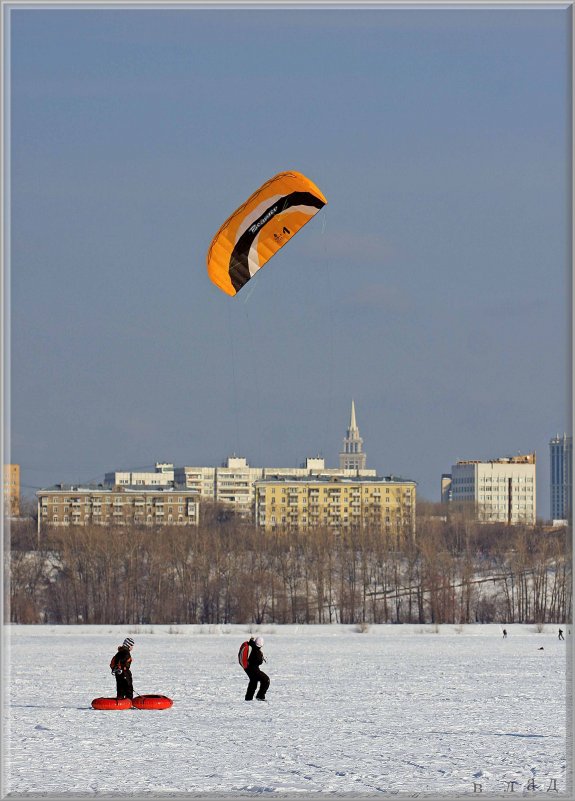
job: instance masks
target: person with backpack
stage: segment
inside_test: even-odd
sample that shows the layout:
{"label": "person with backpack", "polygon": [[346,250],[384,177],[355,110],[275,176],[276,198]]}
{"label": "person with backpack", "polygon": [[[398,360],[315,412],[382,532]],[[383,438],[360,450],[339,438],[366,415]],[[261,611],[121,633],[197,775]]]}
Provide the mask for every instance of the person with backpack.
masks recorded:
{"label": "person with backpack", "polygon": [[264,701],[270,682],[269,677],[259,667],[265,660],[262,649],[264,642],[263,637],[259,636],[242,644],[238,656],[239,661],[249,678],[249,683],[246,691],[245,700],[249,701],[253,700],[258,684],[260,685],[259,690],[255,696],[257,700]]}
{"label": "person with backpack", "polygon": [[122,646],[118,646],[118,651],[113,657],[110,663],[111,670],[116,679],[117,699],[122,699],[126,698],[133,699],[134,694],[132,676],[130,666],[132,661],[131,650],[134,645],[134,640],[128,637],[124,639]]}

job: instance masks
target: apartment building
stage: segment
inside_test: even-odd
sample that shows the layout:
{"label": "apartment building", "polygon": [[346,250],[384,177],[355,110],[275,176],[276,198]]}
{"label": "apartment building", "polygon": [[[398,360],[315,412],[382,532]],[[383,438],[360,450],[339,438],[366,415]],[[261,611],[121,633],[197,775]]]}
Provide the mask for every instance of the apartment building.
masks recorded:
{"label": "apartment building", "polygon": [[140,525],[156,526],[161,525],[199,525],[199,500],[197,492],[183,487],[173,486],[168,487],[124,486],[119,487],[59,485],[37,491],[38,507],[38,531],[45,526],[61,526],[98,524],[111,526]]}
{"label": "apartment building", "polygon": [[155,464],[155,471],[114,471],[106,473],[104,479],[104,485],[112,487],[117,486],[169,486],[174,484],[174,467],[172,463],[159,462]]}
{"label": "apartment building", "polygon": [[17,464],[3,464],[3,483],[4,515],[7,517],[18,517],[20,513],[20,466]]}
{"label": "apartment building", "polygon": [[255,498],[255,485],[258,480],[270,477],[278,477],[339,476],[346,477],[359,475],[366,476],[376,476],[376,470],[359,470],[354,469],[326,468],[324,459],[319,457],[309,458],[299,467],[251,467],[244,457],[231,456],[220,467],[186,467],[176,468],[174,472],[175,480],[182,485],[198,491],[201,496],[211,498],[219,502],[234,504],[241,513],[251,514]]}
{"label": "apartment building", "polygon": [[385,478],[381,477],[339,476],[288,477],[271,477],[258,480],[255,484],[255,496],[256,524],[267,531],[278,529],[295,529],[302,530],[322,526],[335,530],[370,527],[395,534],[402,539],[407,534],[415,535],[416,482],[391,476]]}
{"label": "apartment building", "polygon": [[511,525],[520,523],[534,525],[536,521],[536,453],[499,458],[487,461],[475,460],[462,460],[452,466],[450,488],[451,502],[466,503],[473,507],[477,519],[483,522],[503,522]]}

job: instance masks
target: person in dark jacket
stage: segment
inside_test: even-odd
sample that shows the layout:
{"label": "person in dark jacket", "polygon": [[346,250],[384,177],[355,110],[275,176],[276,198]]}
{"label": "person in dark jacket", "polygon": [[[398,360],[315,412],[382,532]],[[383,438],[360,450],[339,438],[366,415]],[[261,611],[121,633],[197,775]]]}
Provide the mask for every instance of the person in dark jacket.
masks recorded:
{"label": "person in dark jacket", "polygon": [[122,699],[126,698],[133,699],[133,684],[130,666],[132,661],[131,650],[134,645],[134,640],[128,637],[126,637],[117,652],[113,657],[110,663],[110,668],[116,679],[117,695],[117,699]]}
{"label": "person in dark jacket", "polygon": [[266,701],[265,696],[270,684],[270,678],[259,667],[265,660],[262,649],[264,642],[262,636],[249,639],[250,649],[250,653],[248,659],[248,664],[245,671],[250,679],[246,693],[245,700],[249,701],[253,700],[258,683],[260,684],[259,690],[255,696],[257,700]]}

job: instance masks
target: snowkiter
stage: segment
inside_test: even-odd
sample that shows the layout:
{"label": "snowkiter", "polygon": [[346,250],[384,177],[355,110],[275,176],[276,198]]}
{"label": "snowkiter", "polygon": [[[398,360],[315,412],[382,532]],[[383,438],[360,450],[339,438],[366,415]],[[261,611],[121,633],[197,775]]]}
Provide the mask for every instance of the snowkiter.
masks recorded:
{"label": "snowkiter", "polygon": [[559,629],[558,638],[560,640],[564,640],[563,631],[560,627]]}
{"label": "snowkiter", "polygon": [[122,646],[118,646],[118,651],[113,657],[110,663],[110,668],[116,679],[117,695],[117,699],[122,699],[126,698],[133,699],[133,684],[130,666],[132,661],[131,650],[134,645],[134,640],[128,637],[124,639]]}
{"label": "snowkiter", "polygon": [[245,700],[249,701],[253,700],[258,683],[260,686],[256,696],[257,700],[264,701],[270,682],[269,677],[259,667],[265,660],[262,649],[264,642],[262,636],[249,639],[250,651],[248,659],[248,664],[245,670],[249,678],[249,683],[246,691]]}

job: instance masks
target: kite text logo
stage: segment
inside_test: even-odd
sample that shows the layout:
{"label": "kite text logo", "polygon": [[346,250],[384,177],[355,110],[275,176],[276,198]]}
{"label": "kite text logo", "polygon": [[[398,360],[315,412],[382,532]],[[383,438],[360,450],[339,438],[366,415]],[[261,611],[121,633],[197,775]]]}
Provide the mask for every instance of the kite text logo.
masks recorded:
{"label": "kite text logo", "polygon": [[272,217],[277,211],[277,205],[271,209],[261,218],[249,228],[250,232],[254,233]]}

